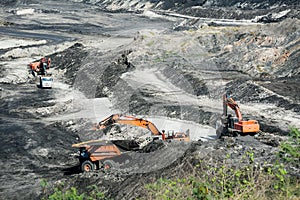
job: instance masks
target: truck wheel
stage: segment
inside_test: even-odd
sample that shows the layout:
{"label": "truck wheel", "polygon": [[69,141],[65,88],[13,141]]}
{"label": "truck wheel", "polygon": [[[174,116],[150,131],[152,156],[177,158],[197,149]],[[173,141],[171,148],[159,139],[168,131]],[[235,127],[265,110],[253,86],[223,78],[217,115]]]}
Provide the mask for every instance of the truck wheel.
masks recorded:
{"label": "truck wheel", "polygon": [[106,160],[103,162],[103,166],[105,170],[108,170],[114,168],[114,161],[110,160]]}
{"label": "truck wheel", "polygon": [[251,136],[254,136],[258,133],[252,132],[248,134]]}
{"label": "truck wheel", "polygon": [[88,160],[84,161],[81,165],[81,170],[84,172],[89,172],[94,170],[94,165],[91,161]]}

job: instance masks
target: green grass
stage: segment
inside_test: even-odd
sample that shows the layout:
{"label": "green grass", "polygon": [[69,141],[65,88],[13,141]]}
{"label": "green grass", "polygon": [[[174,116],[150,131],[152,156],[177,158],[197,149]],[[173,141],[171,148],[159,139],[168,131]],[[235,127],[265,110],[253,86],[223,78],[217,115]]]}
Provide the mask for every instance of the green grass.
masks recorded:
{"label": "green grass", "polygon": [[280,149],[278,156],[285,162],[293,164],[296,164],[300,162],[300,134],[299,130],[293,127],[292,127],[289,135],[289,139],[285,142],[281,144]]}
{"label": "green grass", "polygon": [[47,194],[47,190],[49,186],[46,180],[43,179],[40,183],[43,191],[44,197],[41,199],[46,200],[108,200],[108,199],[104,193],[100,191],[96,185],[93,185],[86,188],[88,192],[84,193],[79,193],[77,189],[74,187],[67,188],[64,186],[68,185],[64,183],[61,183],[54,188],[52,193],[51,194]]}

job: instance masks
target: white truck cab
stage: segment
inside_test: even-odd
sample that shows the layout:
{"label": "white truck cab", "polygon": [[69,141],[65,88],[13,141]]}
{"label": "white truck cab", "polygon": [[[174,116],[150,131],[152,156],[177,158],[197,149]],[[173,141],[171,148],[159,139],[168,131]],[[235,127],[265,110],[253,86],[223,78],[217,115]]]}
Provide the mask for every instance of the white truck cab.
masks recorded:
{"label": "white truck cab", "polygon": [[52,88],[53,78],[49,76],[40,76],[40,88]]}

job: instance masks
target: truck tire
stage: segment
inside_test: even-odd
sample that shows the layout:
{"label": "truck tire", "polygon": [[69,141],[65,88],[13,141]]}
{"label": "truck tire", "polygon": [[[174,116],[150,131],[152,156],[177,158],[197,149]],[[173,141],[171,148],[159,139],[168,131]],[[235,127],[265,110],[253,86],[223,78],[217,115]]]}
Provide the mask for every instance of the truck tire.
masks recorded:
{"label": "truck tire", "polygon": [[111,160],[106,160],[103,162],[103,166],[105,170],[109,170],[115,167],[115,162]]}
{"label": "truck tire", "polygon": [[81,170],[84,172],[89,172],[94,170],[95,169],[94,165],[91,161],[87,160],[85,161],[81,164]]}

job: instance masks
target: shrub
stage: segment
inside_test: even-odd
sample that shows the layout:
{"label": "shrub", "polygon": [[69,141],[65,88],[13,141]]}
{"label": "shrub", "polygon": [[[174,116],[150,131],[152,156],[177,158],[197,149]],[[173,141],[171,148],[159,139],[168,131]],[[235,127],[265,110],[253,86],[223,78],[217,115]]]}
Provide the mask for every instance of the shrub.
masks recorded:
{"label": "shrub", "polygon": [[290,132],[288,140],[280,145],[281,150],[280,151],[278,155],[283,161],[293,164],[299,164],[300,158],[300,134],[299,130],[293,127]]}
{"label": "shrub", "polygon": [[[87,187],[87,190],[89,190],[88,194],[84,193],[81,193],[81,195],[75,187],[73,187],[66,189],[64,183],[61,183],[55,187],[53,193],[41,199],[54,200],[104,200],[108,199],[102,191],[101,193],[96,185],[94,185]],[[46,195],[45,190],[46,192],[45,188],[49,185],[44,178],[41,182],[41,185],[43,189],[44,195]]]}

